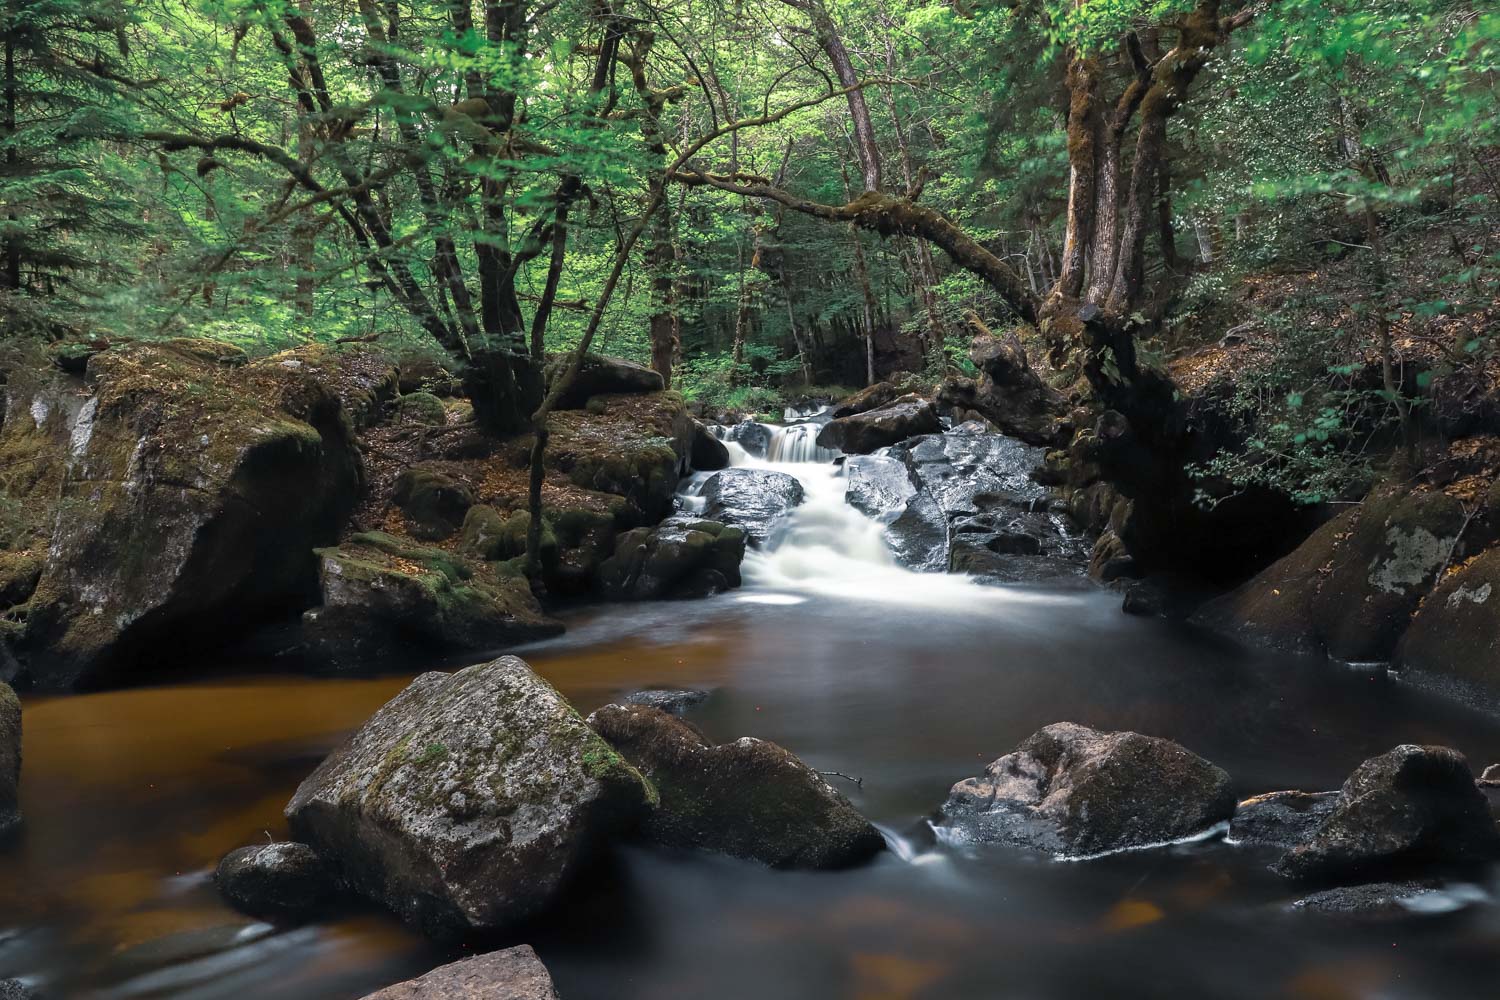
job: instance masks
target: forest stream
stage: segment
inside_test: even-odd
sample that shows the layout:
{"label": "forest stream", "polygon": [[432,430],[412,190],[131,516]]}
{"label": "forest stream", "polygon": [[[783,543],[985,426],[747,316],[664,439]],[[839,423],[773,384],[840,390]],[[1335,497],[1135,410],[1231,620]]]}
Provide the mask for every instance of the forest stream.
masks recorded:
{"label": "forest stream", "polygon": [[[1456,912],[1417,923],[1320,922],[1286,914],[1293,893],[1256,852],[1226,845],[1219,830],[1197,841],[1072,864],[1005,847],[967,848],[940,843],[926,822],[951,785],[1056,720],[1171,738],[1227,769],[1241,795],[1279,788],[1334,789],[1357,763],[1402,742],[1450,744],[1479,765],[1500,759],[1500,723],[1367,672],[1245,651],[1184,626],[1121,615],[1117,596],[1080,585],[981,586],[965,577],[911,573],[889,557],[878,524],[842,502],[845,479],[802,429],[778,429],[768,460],[734,460],[796,475],[808,494],[767,550],[747,558],[745,587],[708,600],[583,608],[567,614],[568,634],[522,651],[528,662],[584,712],[640,687],[698,687],[712,693],[687,716],[716,741],[752,734],[781,744],[821,771],[883,832],[891,849],[869,866],[836,873],[787,872],[718,857],[623,848],[528,936],[567,1000],[988,998],[997,997],[1465,997],[1491,976],[1500,939],[1500,909],[1462,905],[1500,892],[1495,876],[1450,882],[1423,905]],[[204,663],[208,681],[26,700],[24,830],[0,870],[0,979],[17,975],[59,997],[350,999],[453,958],[382,912],[347,910],[330,920],[282,930],[234,913],[210,881],[216,860],[232,847],[287,835],[281,808],[315,763],[410,679],[313,679],[272,675],[268,664]]]}

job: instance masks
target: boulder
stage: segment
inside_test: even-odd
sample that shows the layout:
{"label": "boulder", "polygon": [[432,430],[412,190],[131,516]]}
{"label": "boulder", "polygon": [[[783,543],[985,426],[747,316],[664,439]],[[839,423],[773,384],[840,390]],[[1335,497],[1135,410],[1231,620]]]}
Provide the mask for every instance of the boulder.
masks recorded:
{"label": "boulder", "polygon": [[1450,748],[1403,745],[1360,764],[1343,785],[1333,809],[1308,839],[1294,848],[1275,865],[1277,871],[1292,878],[1333,878],[1368,877],[1392,866],[1413,863],[1470,863],[1500,858],[1500,832],[1463,756]]}
{"label": "boulder", "polygon": [[356,429],[364,429],[378,422],[387,403],[397,396],[400,372],[386,351],[369,344],[348,344],[312,344],[282,352],[256,363],[257,367],[291,372],[311,380],[338,400]]}
{"label": "boulder", "polygon": [[693,434],[689,459],[690,468],[699,471],[716,471],[729,467],[730,459],[727,447],[703,424],[695,420],[693,424]]}
{"label": "boulder", "polygon": [[737,442],[751,456],[759,458],[767,457],[773,434],[768,426],[748,418],[728,428],[725,435],[725,440]]}
{"label": "boulder", "polygon": [[1300,791],[1278,791],[1253,797],[1240,802],[1232,818],[1228,838],[1231,842],[1288,849],[1305,842],[1333,811],[1339,800],[1338,792],[1311,793]]}
{"label": "boulder", "polygon": [[991,763],[983,775],[956,783],[941,810],[939,827],[946,837],[963,842],[1007,844],[1069,858],[1162,845],[1199,834],[1230,817],[1235,806],[1229,774],[1173,742],[1129,732],[1104,733],[1071,723],[1057,723],[1036,732],[1011,753]]}
{"label": "boulder", "polygon": [[6,683],[0,683],[0,837],[7,835],[19,825],[21,820],[19,805],[19,785],[21,776],[22,730],[22,713],[19,701],[14,691]]}
{"label": "boulder", "polygon": [[740,567],[748,540],[745,531],[719,522],[678,517],[670,519],[655,528],[637,528],[620,535],[614,555],[599,567],[599,584],[605,596],[615,600],[652,600],[680,597],[704,597],[740,586]]}
{"label": "boulder", "polygon": [[711,692],[703,689],[642,689],[628,694],[621,698],[619,703],[625,705],[638,705],[658,709],[674,716],[681,716],[690,708],[702,703],[710,696]]}
{"label": "boulder", "polygon": [[551,978],[530,945],[521,945],[464,959],[440,967],[418,978],[393,985],[366,996],[361,1000],[559,1000]]}
{"label": "boulder", "polygon": [[656,708],[639,705],[607,705],[589,716],[589,724],[654,784],[661,800],[642,825],[643,835],[652,842],[677,849],[701,849],[757,861],[774,867],[823,869],[847,867],[866,861],[885,846],[880,833],[816,772],[777,744],[750,738],[715,746],[695,727]]}
{"label": "boulder", "polygon": [[396,483],[393,500],[402,512],[406,530],[415,538],[425,541],[439,541],[450,537],[464,525],[466,515],[474,503],[474,494],[468,484],[444,470],[426,466],[413,466],[403,471]]}
{"label": "boulder", "polygon": [[1400,489],[1376,495],[1319,528],[1303,545],[1233,592],[1206,605],[1194,618],[1201,624],[1272,647],[1294,651],[1320,653],[1349,662],[1388,661],[1442,566],[1459,564],[1466,557],[1462,533],[1467,516],[1459,501],[1441,492]]}
{"label": "boulder", "polygon": [[422,390],[403,395],[396,400],[395,411],[395,421],[400,425],[440,427],[447,423],[447,411],[442,400],[434,394]]}
{"label": "boulder", "polygon": [[801,483],[791,475],[763,469],[731,468],[714,474],[703,485],[700,494],[705,499],[704,518],[744,530],[752,546],[761,547],[774,538],[785,519],[796,506],[802,503],[805,493]]}
{"label": "boulder", "polygon": [[562,625],[543,614],[525,577],[505,563],[472,563],[444,550],[418,547],[378,531],[353,535],[338,546],[318,550],[323,607],[318,614],[333,613],[325,623],[365,621],[374,633],[395,632],[449,649],[485,649],[517,644],[561,633]]}
{"label": "boulder", "polygon": [[[581,409],[555,412],[552,418],[552,435],[549,445],[549,463],[576,488],[619,496],[626,500],[618,519],[623,528],[656,523],[672,512],[680,476],[689,462],[694,425],[675,393],[660,393],[651,395],[609,397],[607,412],[601,415]],[[517,507],[526,506],[521,497]]]}
{"label": "boulder", "polygon": [[902,393],[890,382],[878,382],[849,396],[836,405],[831,412],[832,417],[836,419],[860,414],[886,405],[896,400]]}
{"label": "boulder", "polygon": [[1395,652],[1395,662],[1402,674],[1415,682],[1477,701],[1482,707],[1493,708],[1500,703],[1500,546],[1488,550],[1445,575],[1420,606]]}
{"label": "boulder", "polygon": [[34,683],[48,689],[122,682],[143,656],[223,642],[227,630],[305,603],[317,584],[315,547],[332,543],[358,497],[363,471],[342,401],[301,362],[268,360],[230,368],[168,345],[135,344],[104,351],[89,358],[86,381],[56,385],[12,379],[7,386],[7,417],[0,429],[0,462],[27,454],[47,468],[7,483],[1,492],[40,516],[30,545],[47,556],[29,603],[24,643]]}
{"label": "boulder", "polygon": [[301,919],[314,915],[336,897],[338,891],[332,868],[307,845],[289,841],[243,847],[231,852],[222,859],[216,869],[214,879],[221,894],[238,910],[257,917]]}
{"label": "boulder", "polygon": [[870,456],[852,456],[844,462],[849,484],[845,499],[859,510],[885,523],[885,537],[899,564],[923,572],[964,572],[1002,583],[1050,577],[1078,577],[1082,572],[1086,543],[1075,534],[1066,514],[1053,509],[1047,491],[1032,476],[1044,458],[1042,451],[1005,436],[987,432],[975,425],[964,425],[947,433],[919,437]]}
{"label": "boulder", "polygon": [[937,433],[941,429],[936,406],[929,400],[910,394],[878,408],[830,421],[822,428],[816,439],[817,446],[835,449],[851,454],[867,454],[915,436]]}
{"label": "boulder", "polygon": [[1002,432],[1034,445],[1062,444],[1069,433],[1069,403],[1065,397],[1045,383],[1030,366],[1024,350],[1014,337],[1003,339],[990,335],[980,335],[971,343],[970,357],[979,373],[977,380],[954,380],[944,385],[938,400],[945,408],[978,413]]}
{"label": "boulder", "polygon": [[586,725],[561,695],[517,657],[504,657],[450,674],[424,673],[383,707],[303,781],[285,811],[294,834],[336,865],[345,884],[437,937],[511,927],[545,910],[611,839],[631,829],[656,798],[640,774]]}
{"label": "boulder", "polygon": [[[660,374],[652,369],[629,361],[590,354],[586,356],[578,373],[558,401],[557,409],[577,409],[585,407],[593,396],[612,394],[644,394],[664,391],[664,383]],[[571,360],[571,354],[559,355],[548,367],[547,373],[549,384],[564,371]]]}

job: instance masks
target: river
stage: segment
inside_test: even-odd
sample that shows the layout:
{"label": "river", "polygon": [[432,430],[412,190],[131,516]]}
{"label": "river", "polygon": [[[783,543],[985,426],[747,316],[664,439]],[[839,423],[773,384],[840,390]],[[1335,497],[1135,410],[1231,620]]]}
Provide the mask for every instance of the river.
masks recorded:
{"label": "river", "polygon": [[[1491,996],[1500,962],[1500,914],[1491,906],[1406,924],[1358,925],[1290,917],[1280,908],[1296,894],[1264,869],[1265,857],[1214,840],[1072,864],[1007,849],[942,847],[924,823],[955,780],[974,774],[1040,726],[1063,720],[1172,738],[1229,770],[1241,792],[1335,788],[1359,761],[1405,741],[1457,746],[1478,767],[1500,759],[1500,724],[1367,673],[1243,651],[1177,626],[1122,615],[1117,594],[1076,586],[983,587],[963,578],[907,573],[882,550],[879,527],[844,505],[837,471],[806,443],[769,466],[797,474],[809,492],[774,551],[749,557],[744,589],[704,601],[586,608],[569,615],[569,634],[523,653],[584,712],[639,686],[700,686],[714,693],[688,717],[719,741],[750,734],[779,742],[822,770],[885,831],[894,849],[866,868],[836,873],[777,873],[741,861],[623,849],[553,916],[527,933],[567,1000],[846,1000],[1145,997],[1445,998]],[[279,929],[240,916],[221,904],[209,879],[216,860],[233,847],[286,834],[280,808],[321,757],[410,678],[316,679],[273,675],[253,663],[204,663],[205,681],[25,701],[24,833],[0,850],[0,978],[21,975],[55,997],[350,999],[456,956],[435,949],[381,913],[357,911],[308,927]],[[1500,893],[1493,874],[1457,892]]]}

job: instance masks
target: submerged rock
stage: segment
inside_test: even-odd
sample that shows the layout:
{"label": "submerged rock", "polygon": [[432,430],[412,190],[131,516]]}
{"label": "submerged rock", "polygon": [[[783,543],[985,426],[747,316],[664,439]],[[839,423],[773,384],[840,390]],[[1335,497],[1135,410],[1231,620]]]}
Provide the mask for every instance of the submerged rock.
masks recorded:
{"label": "submerged rock", "polygon": [[21,818],[19,807],[19,787],[21,775],[22,727],[22,713],[19,701],[15,693],[7,684],[0,682],[0,837],[7,835],[20,824]]}
{"label": "submerged rock", "polygon": [[240,848],[227,854],[217,866],[214,879],[219,890],[235,908],[254,916],[269,918],[304,918],[316,914],[338,895],[333,870],[313,849],[302,843],[283,841]]}
{"label": "submerged rock", "polygon": [[1276,871],[1293,878],[1342,878],[1374,875],[1393,865],[1413,863],[1470,863],[1500,858],[1500,831],[1490,813],[1486,798],[1478,788],[1463,756],[1450,748],[1403,745],[1360,764],[1345,783],[1331,812],[1306,841],[1298,845],[1277,863]]}
{"label": "submerged rock", "polygon": [[[664,387],[662,376],[653,369],[621,359],[590,354],[586,356],[576,376],[559,399],[557,405],[559,409],[582,409],[593,396],[615,394],[643,394],[661,392]],[[558,356],[549,364],[547,374],[549,383],[559,375],[571,361],[571,353]]]}
{"label": "submerged rock", "polygon": [[661,801],[642,825],[643,834],[653,842],[676,848],[709,850],[782,868],[841,868],[864,862],[885,846],[880,833],[816,772],[778,745],[750,738],[716,746],[691,725],[656,708],[639,705],[607,705],[591,715],[588,723],[656,786]]}
{"label": "submerged rock", "polygon": [[394,985],[365,996],[362,1000],[559,1000],[551,978],[530,945],[522,945],[460,960],[440,967],[420,977]]}
{"label": "submerged rock", "polygon": [[752,545],[759,547],[774,537],[784,518],[803,501],[805,494],[801,482],[787,474],[763,469],[731,468],[714,474],[702,485],[701,496],[705,499],[704,518],[742,529],[747,534]]}
{"label": "submerged rock", "polygon": [[941,429],[936,407],[930,400],[915,396],[906,396],[877,408],[833,420],[824,426],[815,441],[819,447],[840,450],[850,454],[867,454],[915,436],[937,433]]}
{"label": "submerged rock", "polygon": [[660,710],[674,716],[680,716],[688,709],[704,702],[710,695],[711,691],[700,689],[644,689],[627,694],[620,699],[620,704],[629,705],[638,705]]}
{"label": "submerged rock", "polygon": [[599,567],[599,581],[605,596],[618,600],[644,600],[707,596],[740,586],[740,567],[748,540],[745,531],[713,521],[674,517],[655,528],[638,528],[620,535],[615,554]]}
{"label": "submerged rock", "polygon": [[433,935],[443,937],[512,926],[544,910],[612,837],[630,830],[656,798],[639,773],[586,725],[569,704],[519,658],[505,657],[451,674],[425,673],[384,706],[302,783],[285,811],[295,836],[313,846],[338,867],[345,883]]}
{"label": "submerged rock", "polygon": [[1293,902],[1287,907],[1291,912],[1343,918],[1384,922],[1450,914],[1489,900],[1489,895],[1477,886],[1465,884],[1447,885],[1434,881],[1401,881],[1376,883],[1334,888],[1314,893]]}
{"label": "submerged rock", "polygon": [[1035,733],[1010,754],[991,763],[983,775],[956,783],[941,809],[939,825],[946,835],[968,842],[1006,844],[1064,856],[1084,856],[1163,844],[1200,834],[1232,816],[1235,804],[1228,773],[1173,742],[1129,732],[1104,733],[1071,723],[1057,723]]}
{"label": "submerged rock", "polygon": [[1333,811],[1339,800],[1338,792],[1311,793],[1300,791],[1279,791],[1252,797],[1239,804],[1232,819],[1228,839],[1233,842],[1289,849],[1306,841]]}

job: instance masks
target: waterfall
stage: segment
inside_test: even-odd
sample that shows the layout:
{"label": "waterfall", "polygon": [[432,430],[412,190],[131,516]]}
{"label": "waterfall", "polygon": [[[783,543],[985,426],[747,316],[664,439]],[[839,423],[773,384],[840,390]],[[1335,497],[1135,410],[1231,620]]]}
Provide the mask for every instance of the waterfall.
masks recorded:
{"label": "waterfall", "polygon": [[822,429],[823,423],[803,422],[772,429],[772,435],[767,457],[767,463],[806,463],[815,462],[828,463],[834,461],[842,455],[839,451],[822,447],[816,444],[816,438]]}

